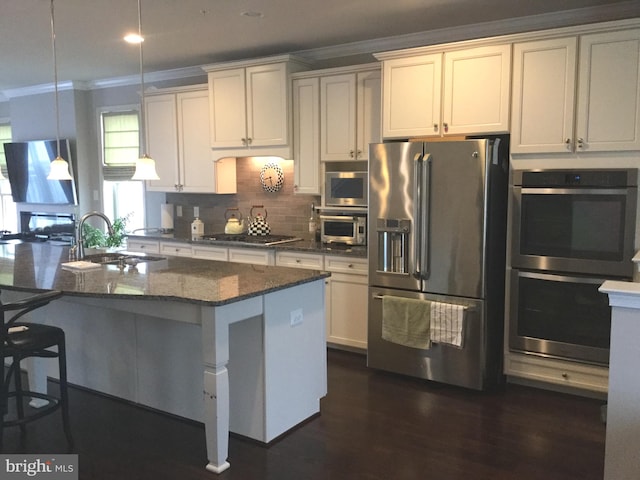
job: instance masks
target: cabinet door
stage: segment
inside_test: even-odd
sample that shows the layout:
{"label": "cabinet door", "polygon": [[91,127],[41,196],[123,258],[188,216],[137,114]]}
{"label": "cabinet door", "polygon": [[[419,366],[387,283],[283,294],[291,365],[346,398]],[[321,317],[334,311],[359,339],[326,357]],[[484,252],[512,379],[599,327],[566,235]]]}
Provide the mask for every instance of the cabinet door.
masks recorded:
{"label": "cabinet door", "polygon": [[326,299],[326,316],[327,342],[339,345],[364,349],[367,349],[367,314],[368,310],[367,283],[367,277],[362,275],[351,275],[332,272],[332,276],[328,279],[328,293]]}
{"label": "cabinet door", "polygon": [[320,157],[322,161],[342,161],[355,159],[356,139],[356,74],[346,74],[322,77],[320,81],[320,97],[321,105],[320,112],[321,124],[320,128],[321,134],[321,150]]}
{"label": "cabinet door", "polygon": [[379,70],[378,71],[357,73],[357,129],[356,136],[357,140],[356,155],[356,160],[368,160],[369,148],[369,143],[379,143],[381,140],[381,74]]}
{"label": "cabinet door", "polygon": [[288,141],[288,116],[287,111],[288,105],[287,96],[288,88],[286,63],[258,66],[246,68],[247,94],[247,138],[249,148],[253,147],[286,145]]}
{"label": "cabinet door", "polygon": [[246,143],[247,133],[246,102],[245,95],[245,68],[211,72],[208,75],[210,110],[210,140],[212,148],[233,148],[244,147]]}
{"label": "cabinet door", "polygon": [[513,91],[512,114],[511,153],[572,152],[573,139],[577,38],[571,37],[530,42],[514,45]]}
{"label": "cabinet door", "polygon": [[207,90],[199,91],[181,93],[177,95],[179,144],[179,164],[182,187],[181,191],[185,192],[216,193],[215,165],[210,145],[209,128],[209,100]]}
{"label": "cabinet door", "polygon": [[294,139],[293,143],[294,159],[294,193],[320,195],[320,149],[319,142],[320,138],[319,117],[319,78],[306,78],[293,80],[293,123]]}
{"label": "cabinet door", "polygon": [[416,136],[440,136],[441,84],[442,54],[432,54],[384,61],[383,67],[382,124],[383,138],[406,138]]}
{"label": "cabinet door", "polygon": [[178,167],[178,133],[176,119],[176,102],[174,94],[164,94],[145,97],[145,116],[147,148],[147,152],[156,161],[156,170],[160,179],[152,181],[147,181],[147,189],[151,191],[176,191],[180,182]]}
{"label": "cabinet door", "polygon": [[607,151],[640,150],[640,28],[618,32],[586,35],[581,38],[580,45],[579,84],[577,110],[576,151]]}
{"label": "cabinet door", "polygon": [[443,134],[463,134],[500,133],[509,131],[511,45],[501,45],[450,52],[445,54],[443,109]]}

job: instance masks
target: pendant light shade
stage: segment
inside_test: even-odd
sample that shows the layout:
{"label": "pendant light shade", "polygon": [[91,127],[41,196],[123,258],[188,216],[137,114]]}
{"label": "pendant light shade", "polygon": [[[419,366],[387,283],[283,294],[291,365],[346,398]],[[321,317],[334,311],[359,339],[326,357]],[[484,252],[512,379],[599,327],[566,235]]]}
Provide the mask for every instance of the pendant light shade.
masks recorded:
{"label": "pendant light shade", "polygon": [[144,38],[142,34],[141,0],[138,0],[138,25],[140,77],[141,96],[140,113],[140,156],[136,163],[136,168],[132,180],[158,180],[159,178],[156,171],[155,162],[146,151],[146,136],[145,107],[144,94],[145,90],[144,81],[143,56],[143,48]]}
{"label": "pendant light shade", "polygon": [[47,179],[52,180],[73,180],[69,169],[69,165],[60,155],[59,102],[57,68],[55,24],[54,9],[54,0],[51,0],[50,5],[51,37],[52,42],[53,64],[54,82],[55,102],[57,153],[56,158],[51,162],[50,171]]}

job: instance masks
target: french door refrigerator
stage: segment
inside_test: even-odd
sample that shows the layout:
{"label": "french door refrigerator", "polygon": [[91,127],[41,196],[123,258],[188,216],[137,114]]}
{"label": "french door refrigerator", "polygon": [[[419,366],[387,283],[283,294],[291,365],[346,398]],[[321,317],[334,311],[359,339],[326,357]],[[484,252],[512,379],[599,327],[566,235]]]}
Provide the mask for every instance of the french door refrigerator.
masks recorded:
{"label": "french door refrigerator", "polygon": [[[369,172],[370,177],[368,223],[369,271],[368,367],[484,391],[502,380],[506,227],[508,172],[508,136],[435,142],[395,142],[370,145]],[[463,315],[459,333],[460,344],[432,342],[427,348],[419,348],[383,338],[383,322],[392,322],[392,318],[383,318],[384,297],[417,300],[462,308]]]}

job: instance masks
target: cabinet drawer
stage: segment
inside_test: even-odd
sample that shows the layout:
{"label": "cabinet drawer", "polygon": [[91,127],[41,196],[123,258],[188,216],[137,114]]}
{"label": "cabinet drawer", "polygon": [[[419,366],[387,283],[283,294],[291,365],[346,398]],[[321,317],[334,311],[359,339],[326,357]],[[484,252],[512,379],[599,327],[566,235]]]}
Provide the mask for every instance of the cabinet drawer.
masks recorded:
{"label": "cabinet drawer", "polygon": [[608,392],[608,368],[533,356],[510,353],[506,356],[505,367],[505,374],[517,377],[555,385],[559,385],[597,392]]}
{"label": "cabinet drawer", "polygon": [[159,242],[157,241],[136,240],[132,239],[127,239],[127,250],[133,252],[139,252],[152,254],[156,254],[160,253]]}
{"label": "cabinet drawer", "polygon": [[274,252],[270,250],[254,249],[249,248],[245,249],[239,248],[229,248],[228,253],[228,261],[232,262],[262,265],[275,265],[275,256]]}
{"label": "cabinet drawer", "polygon": [[324,268],[323,255],[308,254],[296,252],[276,252],[276,265],[289,267],[309,269],[320,270]]}
{"label": "cabinet drawer", "polygon": [[228,261],[228,249],[223,247],[197,246],[192,247],[192,256],[195,258],[203,258],[212,260],[223,261]]}
{"label": "cabinet drawer", "polygon": [[341,256],[333,256],[325,255],[325,269],[332,272],[366,275],[368,274],[368,263],[366,259],[345,257]]}
{"label": "cabinet drawer", "polygon": [[177,243],[173,242],[168,242],[166,243],[161,243],[160,248],[160,252],[161,254],[177,256],[192,256],[192,248],[190,244]]}

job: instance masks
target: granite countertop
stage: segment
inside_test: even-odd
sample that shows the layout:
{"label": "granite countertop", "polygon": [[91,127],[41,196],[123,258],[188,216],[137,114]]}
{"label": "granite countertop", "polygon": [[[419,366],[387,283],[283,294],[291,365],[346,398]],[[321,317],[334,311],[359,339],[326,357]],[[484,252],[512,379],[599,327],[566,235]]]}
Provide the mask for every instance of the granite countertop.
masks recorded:
{"label": "granite countertop", "polygon": [[131,234],[127,237],[134,238],[147,239],[163,241],[172,241],[197,245],[216,245],[230,247],[269,249],[279,251],[298,251],[302,253],[311,253],[331,255],[341,255],[359,258],[367,258],[367,246],[350,246],[338,244],[327,244],[310,240],[303,240],[267,246],[256,244],[241,243],[232,241],[210,240],[194,240],[171,233],[158,233],[148,232],[142,233]]}
{"label": "granite countertop", "polygon": [[68,247],[41,243],[0,244],[0,288],[29,291],[60,290],[67,295],[128,299],[141,297],[147,300],[168,300],[216,306],[234,302],[327,277],[330,273],[311,270],[269,266],[262,266],[180,257],[162,256],[160,260],[139,263],[136,267],[120,268],[116,265],[101,265],[97,268],[80,271],[70,271],[63,268],[62,264],[68,261]]}

